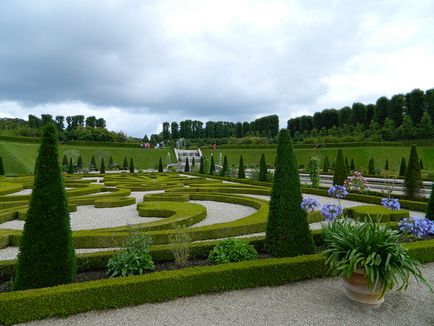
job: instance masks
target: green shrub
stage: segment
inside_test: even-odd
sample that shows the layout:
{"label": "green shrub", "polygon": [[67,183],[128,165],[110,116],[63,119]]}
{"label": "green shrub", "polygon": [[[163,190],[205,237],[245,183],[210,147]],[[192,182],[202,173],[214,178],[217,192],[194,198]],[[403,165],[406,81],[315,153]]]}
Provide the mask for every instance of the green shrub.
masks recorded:
{"label": "green shrub", "polygon": [[434,220],[434,182],[432,185],[430,197],[426,210],[426,218],[431,219],[429,220]]}
{"label": "green shrub", "polygon": [[406,167],[406,162],[404,157],[402,157],[399,169],[399,176],[403,177],[404,175],[405,177]]}
{"label": "green shrub", "polygon": [[179,265],[185,265],[188,260],[190,256],[190,251],[191,237],[189,236],[188,229],[183,225],[181,226],[177,225],[173,234],[168,234],[168,238],[170,246],[170,248],[176,263]]}
{"label": "green shrub", "polygon": [[419,165],[421,170],[425,169],[424,168],[423,162],[421,157],[421,159],[419,161]]}
{"label": "green shrub", "polygon": [[77,169],[81,170],[83,167],[83,163],[82,156],[80,155],[77,160]]}
{"label": "green shrub", "polygon": [[104,208],[121,207],[128,206],[134,204],[135,204],[136,200],[134,197],[111,197],[107,198],[97,198],[94,200],[94,204],[95,208]]}
{"label": "green shrub", "polygon": [[0,157],[0,175],[4,175],[5,174],[3,162],[2,157]]}
{"label": "green shrub", "polygon": [[161,173],[163,172],[163,166],[161,156],[159,159],[158,170],[158,172]]}
{"label": "green shrub", "polygon": [[13,286],[15,290],[52,286],[71,282],[75,278],[76,268],[75,252],[73,247],[67,203],[62,174],[58,162],[58,148],[56,128],[51,122],[44,127],[35,168],[35,180],[21,242],[16,275]]}
{"label": "green shrub", "polygon": [[333,184],[336,185],[344,185],[344,183],[347,178],[347,173],[344,160],[343,154],[341,149],[339,149],[337,155],[336,162],[334,167]]}
{"label": "green shrub", "polygon": [[260,159],[259,168],[260,166],[258,181],[262,182],[266,182],[268,178],[268,171],[267,167],[264,153],[263,152]]}
{"label": "green shrub", "polygon": [[64,171],[67,171],[69,162],[67,157],[65,153],[63,156],[62,162],[62,166]]}
{"label": "green shrub", "polygon": [[111,258],[107,264],[108,271],[107,273],[110,277],[123,276],[140,275],[149,270],[153,270],[155,267],[150,254],[150,246],[152,242],[150,237],[139,233],[135,233],[126,240],[125,249],[117,253]]}
{"label": "green shrub", "polygon": [[135,172],[134,161],[133,163],[133,159],[132,157],[130,158],[129,171],[130,173],[134,173]]}
{"label": "green shrub", "polygon": [[184,167],[184,172],[190,172],[189,161],[188,157],[186,157],[185,168]]}
{"label": "green shrub", "polygon": [[369,159],[368,168],[368,173],[371,175],[375,175],[376,171],[375,170],[375,166],[374,159],[372,158]]}
{"label": "green shrub", "polygon": [[129,167],[127,158],[125,157],[124,156],[123,165],[123,170],[128,170]]}
{"label": "green shrub", "polygon": [[215,169],[214,156],[212,155],[211,154],[210,165],[209,175],[214,175],[215,171]]}
{"label": "green shrub", "polygon": [[257,258],[257,252],[253,246],[236,238],[229,238],[219,242],[213,249],[209,255],[209,260],[217,264],[221,264],[233,262],[238,262],[242,261],[253,260]]}
{"label": "green shrub", "polygon": [[319,173],[320,161],[318,157],[314,156],[309,158],[307,170],[308,173],[310,178],[312,187],[314,188],[318,188],[320,184],[320,177]]}
{"label": "green shrub", "polygon": [[387,158],[385,162],[385,167],[384,168],[386,171],[389,170],[389,162]]}
{"label": "green shrub", "polygon": [[113,169],[114,165],[113,159],[112,156],[110,156],[108,164],[108,169],[111,170]]}
{"label": "green shrub", "polygon": [[245,169],[243,160],[243,156],[241,155],[240,157],[238,173],[238,178],[241,179],[245,179],[246,177],[245,173]]}
{"label": "green shrub", "polygon": [[90,168],[93,169],[97,170],[97,167],[95,157],[96,156],[92,155],[90,164]]}
{"label": "green shrub", "polygon": [[100,171],[101,174],[105,174],[105,167],[104,158],[101,158]]}
{"label": "green shrub", "polygon": [[330,169],[330,165],[329,161],[328,156],[326,156],[323,163],[323,171],[324,173],[328,173],[329,169]]}
{"label": "green shrub", "polygon": [[204,167],[204,160],[203,156],[201,156],[200,161],[199,173],[202,174],[206,173],[205,172]]}
{"label": "green shrub", "polygon": [[74,169],[72,159],[72,157],[69,162],[68,169],[68,174],[72,174],[74,173]]}
{"label": "green shrub", "polygon": [[423,187],[419,162],[416,146],[412,145],[408,164],[405,175],[404,184],[404,191],[410,200],[420,196],[420,191]]}
{"label": "green shrub", "polygon": [[223,162],[223,166],[220,172],[220,176],[226,176],[228,172],[228,162],[227,157],[225,154]]}
{"label": "green shrub", "polygon": [[352,157],[350,165],[350,171],[355,171],[356,168],[355,167],[354,159]]}

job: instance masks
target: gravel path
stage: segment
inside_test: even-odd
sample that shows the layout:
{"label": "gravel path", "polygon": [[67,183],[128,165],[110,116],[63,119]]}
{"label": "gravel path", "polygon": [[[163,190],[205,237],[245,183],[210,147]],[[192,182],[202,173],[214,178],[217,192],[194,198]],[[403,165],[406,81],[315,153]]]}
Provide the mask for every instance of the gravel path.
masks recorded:
{"label": "gravel path", "polygon": [[[334,326],[338,325],[379,326],[406,326],[410,325],[427,326],[434,326],[434,313],[432,308],[434,304],[434,295],[425,287],[413,282],[405,292],[394,291],[387,294],[384,303],[380,308],[366,311],[348,300],[345,296],[341,280],[330,279],[315,279],[273,287],[266,287],[195,296],[162,303],[144,305],[74,315],[64,319],[52,319],[32,322],[24,325],[57,325],[61,326],[80,325],[108,326],[123,325],[159,325],[173,326],[187,325],[191,326],[216,325],[237,325],[244,326],[261,325]],[[434,284],[434,262],[421,268],[429,283]]]}

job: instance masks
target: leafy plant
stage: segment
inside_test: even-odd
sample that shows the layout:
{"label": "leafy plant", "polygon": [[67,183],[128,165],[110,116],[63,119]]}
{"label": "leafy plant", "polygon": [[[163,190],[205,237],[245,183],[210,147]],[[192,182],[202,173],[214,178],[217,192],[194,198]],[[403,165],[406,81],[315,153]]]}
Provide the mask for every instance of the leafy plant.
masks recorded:
{"label": "leafy plant", "polygon": [[150,237],[137,232],[127,238],[127,239],[124,245],[125,249],[117,253],[108,261],[107,266],[108,270],[107,274],[111,277],[122,276],[141,275],[147,270],[153,270],[155,267],[150,254],[150,245],[153,243]]}
{"label": "leafy plant", "polygon": [[235,238],[229,238],[219,242],[213,249],[210,253],[208,259],[217,264],[220,264],[233,262],[237,262],[256,259],[257,255],[255,248],[247,243]]}
{"label": "leafy plant", "polygon": [[419,283],[423,283],[430,287],[423,276],[419,268],[420,263],[409,255],[407,251],[399,242],[400,238],[399,231],[392,230],[384,225],[373,223],[363,223],[353,222],[347,219],[340,219],[323,226],[323,234],[325,243],[328,248],[321,253],[326,257],[326,264],[333,275],[349,278],[357,268],[363,268],[368,284],[372,289],[378,290],[383,297],[387,290],[391,289],[396,285],[401,283],[400,289],[407,289],[410,276],[414,276]]}
{"label": "leafy plant", "polygon": [[311,184],[313,188],[318,188],[320,184],[320,177],[319,172],[320,164],[320,160],[318,157],[314,156],[315,157],[310,157],[308,162],[307,171],[309,173],[310,181],[311,179]]}
{"label": "leafy plant", "polygon": [[188,260],[190,256],[190,246],[191,238],[185,226],[179,226],[177,225],[175,230],[177,231],[173,234],[168,234],[170,246],[171,251],[175,259],[175,262],[180,265],[184,265]]}

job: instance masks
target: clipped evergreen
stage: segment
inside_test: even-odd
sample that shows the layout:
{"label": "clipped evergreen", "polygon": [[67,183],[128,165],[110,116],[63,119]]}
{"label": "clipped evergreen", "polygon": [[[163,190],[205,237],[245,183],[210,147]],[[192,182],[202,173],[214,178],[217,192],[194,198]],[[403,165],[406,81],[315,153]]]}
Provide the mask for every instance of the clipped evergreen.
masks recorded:
{"label": "clipped evergreen", "polygon": [[238,173],[238,178],[241,179],[245,179],[246,177],[245,173],[245,169],[243,160],[243,156],[241,154],[240,156],[239,166]]}
{"label": "clipped evergreen", "polygon": [[344,160],[343,154],[341,149],[339,149],[337,155],[334,168],[333,183],[335,185],[343,185],[348,176]]}
{"label": "clipped evergreen", "polygon": [[425,169],[424,168],[423,162],[422,159],[420,159],[419,164],[421,170]]}
{"label": "clipped evergreen", "polygon": [[226,154],[224,157],[223,166],[220,172],[220,176],[226,176],[226,175],[228,171],[228,162]]}
{"label": "clipped evergreen", "polygon": [[67,171],[68,166],[69,162],[65,153],[63,156],[62,162],[62,166],[64,171]]}
{"label": "clipped evergreen", "polygon": [[386,159],[385,166],[384,170],[385,168],[385,170],[389,170],[389,163],[388,159]]}
{"label": "clipped evergreen", "polygon": [[215,166],[213,154],[212,156],[211,154],[210,165],[209,175],[214,175],[215,171]]}
{"label": "clipped evergreen", "polygon": [[406,168],[406,162],[404,157],[402,157],[399,170],[399,176],[405,176]]}
{"label": "clipped evergreen", "polygon": [[161,157],[159,159],[158,169],[158,173],[159,171],[160,173],[163,172],[163,165]]}
{"label": "clipped evergreen", "polygon": [[374,159],[372,158],[369,159],[368,168],[368,174],[373,175],[375,175],[375,166]]}
{"label": "clipped evergreen", "polygon": [[20,249],[13,286],[13,290],[20,290],[53,286],[72,282],[75,278],[76,268],[76,261],[72,238],[68,208],[62,173],[59,166],[57,133],[54,124],[50,123],[42,129],[41,143],[36,161],[34,184],[20,245]]}
{"label": "clipped evergreen", "polygon": [[74,168],[72,160],[72,158],[70,158],[70,159],[67,172],[69,174],[73,174],[74,172]]}
{"label": "clipped evergreen", "polygon": [[267,181],[268,177],[268,171],[267,167],[264,153],[263,152],[260,159],[259,168],[259,174],[258,181],[265,182]]}
{"label": "clipped evergreen", "polygon": [[206,173],[204,171],[204,160],[203,156],[201,156],[200,161],[199,173],[202,174]]}
{"label": "clipped evergreen", "polygon": [[426,218],[431,219],[429,220],[434,220],[434,182],[432,185],[431,192],[429,200],[426,211]]}
{"label": "clipped evergreen", "polygon": [[347,171],[347,175],[351,174],[350,173],[350,166],[348,160],[347,156],[346,158],[345,156],[345,166]]}
{"label": "clipped evergreen", "polygon": [[114,165],[113,159],[112,156],[110,156],[108,164],[108,169],[111,170],[113,169]]}
{"label": "clipped evergreen", "polygon": [[326,156],[323,163],[323,173],[328,173],[330,168],[330,165],[328,156]]}
{"label": "clipped evergreen", "polygon": [[124,156],[123,165],[123,170],[128,170],[129,167],[127,158],[125,157]]}
{"label": "clipped evergreen", "polygon": [[80,169],[80,171],[83,167],[83,162],[81,154],[78,158],[77,163],[77,169]]}
{"label": "clipped evergreen", "polygon": [[350,171],[355,171],[355,165],[354,160],[352,157],[350,164]]}
{"label": "clipped evergreen", "polygon": [[315,249],[313,240],[309,228],[305,211],[301,207],[302,195],[300,189],[299,175],[296,160],[291,143],[289,134],[287,130],[283,129],[279,134],[278,141],[275,173],[270,202],[268,220],[266,229],[265,248],[267,252],[276,257],[291,256],[295,256],[313,253]]}
{"label": "clipped evergreen", "polygon": [[407,168],[405,173],[404,186],[404,191],[410,200],[420,196],[420,191],[423,187],[421,174],[418,156],[416,146],[412,145],[409,159]]}
{"label": "clipped evergreen", "polygon": [[190,172],[189,161],[188,157],[186,157],[184,172]]}
{"label": "clipped evergreen", "polygon": [[93,154],[91,160],[90,166],[91,164],[91,169],[93,169],[97,170],[97,167],[95,157]]}
{"label": "clipped evergreen", "polygon": [[0,159],[0,175],[5,175],[4,165],[3,164],[3,160],[1,156]]}
{"label": "clipped evergreen", "polygon": [[129,171],[130,173],[134,173],[135,171],[134,162],[133,164],[133,159],[132,157],[130,158]]}
{"label": "clipped evergreen", "polygon": [[192,173],[194,169],[196,164],[195,159],[195,158],[193,155],[191,167],[191,168]]}
{"label": "clipped evergreen", "polygon": [[101,159],[100,169],[100,173],[104,174],[105,172],[105,167],[104,158]]}

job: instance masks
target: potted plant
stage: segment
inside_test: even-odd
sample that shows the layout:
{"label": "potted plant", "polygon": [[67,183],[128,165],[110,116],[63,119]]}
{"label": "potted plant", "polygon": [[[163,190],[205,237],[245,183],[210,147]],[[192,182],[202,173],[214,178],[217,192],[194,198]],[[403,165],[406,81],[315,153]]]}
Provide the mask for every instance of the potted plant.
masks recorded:
{"label": "potted plant", "polygon": [[407,251],[400,243],[401,236],[399,232],[391,229],[385,225],[369,222],[361,223],[342,218],[334,221],[323,227],[323,235],[327,248],[322,253],[326,258],[326,263],[332,275],[342,276],[347,297],[370,308],[379,307],[384,300],[384,295],[389,290],[400,284],[400,289],[406,289],[409,283],[409,279],[412,274],[419,283],[424,283],[431,289],[430,285],[425,280],[419,268],[420,263],[409,255]]}

